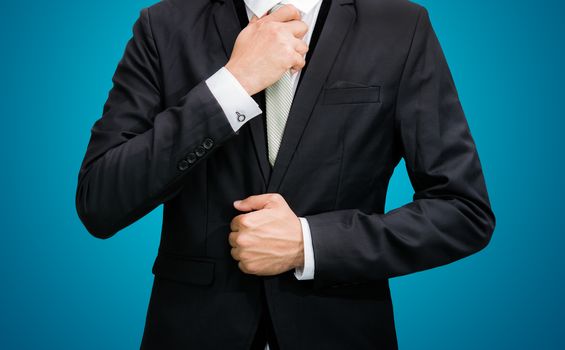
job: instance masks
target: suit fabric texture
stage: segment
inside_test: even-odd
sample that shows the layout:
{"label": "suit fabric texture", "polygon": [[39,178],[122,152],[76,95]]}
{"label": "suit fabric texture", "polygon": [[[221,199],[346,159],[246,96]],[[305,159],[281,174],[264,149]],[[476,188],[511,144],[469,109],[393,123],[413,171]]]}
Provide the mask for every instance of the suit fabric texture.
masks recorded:
{"label": "suit fabric texture", "polygon": [[[450,263],[481,250],[489,243],[495,224],[479,158],[448,66],[425,7],[403,0],[325,0],[326,10],[294,98],[275,165],[271,168],[267,156],[264,116],[255,117],[235,132],[204,81],[228,61],[236,38],[243,25],[239,0],[165,0],[142,10],[113,77],[113,83],[100,119],[95,122],[78,178],[76,205],[79,216],[91,235],[107,239],[163,203],[163,221],[159,250],[152,270],[155,275],[141,347],[145,349],[250,349],[262,317],[268,314],[280,349],[397,349],[397,341],[388,279]],[[315,261],[315,279],[299,282],[290,271],[276,276],[262,277],[242,273],[231,256],[228,240],[231,219],[239,214],[232,203],[253,194],[280,192],[297,216],[305,217],[310,225]],[[413,202],[384,213],[387,186],[394,169],[403,157],[414,191]],[[264,109],[264,91],[253,96]]]}

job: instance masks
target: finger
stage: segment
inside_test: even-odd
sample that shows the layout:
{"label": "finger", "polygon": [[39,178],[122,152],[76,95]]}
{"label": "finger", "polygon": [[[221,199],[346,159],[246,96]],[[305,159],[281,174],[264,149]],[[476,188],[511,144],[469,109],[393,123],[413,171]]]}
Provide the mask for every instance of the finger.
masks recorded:
{"label": "finger", "polygon": [[230,227],[231,231],[241,231],[242,227],[241,222],[241,218],[246,214],[242,214],[235,216],[230,223]]}
{"label": "finger", "polygon": [[305,63],[305,57],[297,52],[294,59],[293,64],[291,68],[291,72],[294,71],[296,71],[295,72],[300,70],[304,67]]}
{"label": "finger", "polygon": [[229,237],[228,235],[228,240],[231,247],[236,248],[237,246],[236,242],[239,234],[238,232],[230,232]]}
{"label": "finger", "polygon": [[249,23],[253,23],[257,22],[259,18],[255,15],[253,15],[251,19],[250,18]]}
{"label": "finger", "polygon": [[307,24],[304,22],[300,20],[294,20],[282,24],[284,28],[290,31],[293,35],[293,36],[297,38],[302,39],[306,33],[307,33],[309,28]]}
{"label": "finger", "polygon": [[240,257],[241,251],[239,248],[232,248],[230,252],[231,255],[234,260],[239,261],[242,259]]}
{"label": "finger", "polygon": [[297,39],[294,46],[295,51],[302,55],[305,55],[309,49],[309,47],[303,40]]}
{"label": "finger", "polygon": [[242,200],[234,202],[234,207],[238,210],[243,211],[247,211],[263,209],[268,205],[272,206],[278,202],[280,195],[276,194],[269,193],[267,194],[253,195],[246,198]]}
{"label": "finger", "polygon": [[245,232],[250,232],[259,227],[273,220],[273,211],[271,210],[260,209],[254,211],[243,214],[240,214],[245,216],[245,226],[239,221],[240,229],[240,233],[242,228],[242,227],[248,230]]}
{"label": "finger", "polygon": [[298,9],[292,5],[286,4],[277,10],[267,15],[263,16],[260,20],[264,22],[271,21],[285,22],[294,20],[298,20],[302,17]]}

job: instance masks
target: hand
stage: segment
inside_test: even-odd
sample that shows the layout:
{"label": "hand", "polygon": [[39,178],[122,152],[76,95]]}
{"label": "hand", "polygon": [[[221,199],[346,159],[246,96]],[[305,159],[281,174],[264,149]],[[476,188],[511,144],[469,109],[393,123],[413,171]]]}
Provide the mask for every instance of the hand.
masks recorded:
{"label": "hand", "polygon": [[244,273],[259,275],[276,275],[304,265],[304,251],[302,231],[300,221],[280,194],[275,193],[250,196],[239,202],[234,202],[234,207],[241,211],[252,211],[236,216],[231,222],[230,227],[232,231],[229,235],[229,242],[232,247],[231,252],[232,257],[239,262],[238,266]]}
{"label": "hand", "polygon": [[304,56],[308,50],[308,46],[302,39],[309,27],[301,20],[300,12],[293,6],[287,4],[276,11],[259,19],[255,15],[240,33],[237,38],[230,58],[225,67],[240,83],[251,96],[278,81],[286,71],[290,69],[297,71],[303,68],[305,64]]}

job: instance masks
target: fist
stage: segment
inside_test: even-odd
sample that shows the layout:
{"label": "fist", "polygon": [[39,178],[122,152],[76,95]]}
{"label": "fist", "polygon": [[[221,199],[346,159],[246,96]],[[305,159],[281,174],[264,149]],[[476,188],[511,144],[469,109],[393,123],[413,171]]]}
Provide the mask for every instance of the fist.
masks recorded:
{"label": "fist", "polygon": [[243,200],[234,202],[234,207],[240,211],[249,212],[234,217],[230,225],[229,243],[232,247],[231,254],[238,263],[239,268],[245,273],[259,275],[276,275],[304,265],[304,251],[302,231],[300,221],[280,194],[271,193],[247,197]]}
{"label": "fist", "polygon": [[274,12],[259,19],[255,16],[251,19],[249,24],[240,33],[237,38],[230,58],[225,66],[247,91],[251,95],[263,90],[280,79],[285,72],[290,69],[297,71],[303,68],[305,64],[304,54],[308,51],[308,47],[302,38],[308,32],[308,26],[300,20],[300,13],[293,5],[285,5]]}

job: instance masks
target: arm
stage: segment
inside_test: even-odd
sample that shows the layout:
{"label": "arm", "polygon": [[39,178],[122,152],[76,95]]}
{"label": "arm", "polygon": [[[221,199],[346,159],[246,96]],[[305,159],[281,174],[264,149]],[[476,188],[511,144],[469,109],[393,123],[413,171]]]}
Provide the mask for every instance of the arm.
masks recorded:
{"label": "arm", "polygon": [[[133,28],[133,37],[128,43],[113,77],[113,85],[103,109],[103,115],[92,127],[90,141],[79,173],[76,195],[76,208],[80,218],[90,233],[99,238],[107,238],[137,220],[174,195],[182,188],[182,180],[193,168],[236,133],[221,106],[212,93],[206,81],[202,81],[185,94],[176,106],[162,109],[159,57],[150,26],[148,9],[143,9]],[[249,118],[260,113],[256,104],[245,111]]]}
{"label": "arm", "polygon": [[412,43],[401,78],[397,97],[396,128],[397,137],[401,140],[402,150],[410,180],[415,192],[412,202],[385,214],[363,212],[356,209],[341,210],[305,216],[310,226],[316,264],[316,283],[344,283],[368,281],[389,278],[439,266],[462,258],[480,250],[489,242],[495,225],[495,218],[491,209],[479,158],[446,61],[439,43],[433,30],[426,10],[422,8],[416,27]]}

